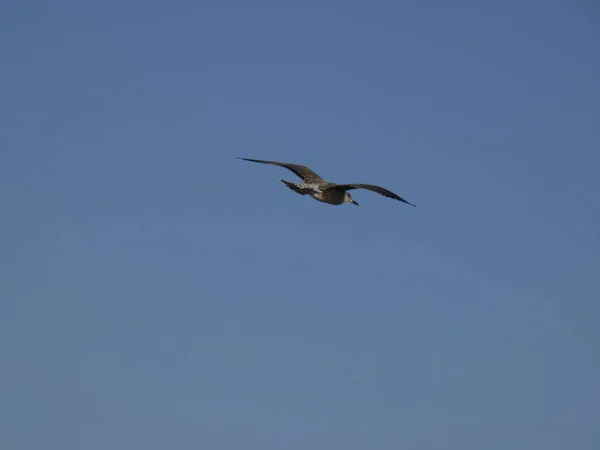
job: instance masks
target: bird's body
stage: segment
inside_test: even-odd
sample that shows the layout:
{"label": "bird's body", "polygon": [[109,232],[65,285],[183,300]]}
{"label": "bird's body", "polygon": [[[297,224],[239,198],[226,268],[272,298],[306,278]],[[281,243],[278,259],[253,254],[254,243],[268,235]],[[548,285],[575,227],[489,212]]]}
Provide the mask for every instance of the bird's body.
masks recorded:
{"label": "bird's body", "polygon": [[281,181],[289,188],[299,194],[304,195],[309,195],[313,198],[321,202],[333,205],[340,205],[344,203],[350,203],[358,205],[352,198],[347,191],[349,190],[362,188],[376,192],[382,195],[408,204],[412,206],[416,206],[388,190],[378,186],[363,184],[338,184],[326,181],[309,168],[301,165],[271,161],[242,158],[237,158],[244,160],[258,163],[275,165],[283,167],[293,172],[303,180],[303,183],[294,183],[282,179]]}
{"label": "bird's body", "polygon": [[294,183],[283,180],[281,180],[287,187],[302,195],[309,195],[313,198],[324,203],[335,205],[339,205],[344,203],[345,193],[341,191],[330,190],[326,188],[328,184],[334,187],[334,183]]}

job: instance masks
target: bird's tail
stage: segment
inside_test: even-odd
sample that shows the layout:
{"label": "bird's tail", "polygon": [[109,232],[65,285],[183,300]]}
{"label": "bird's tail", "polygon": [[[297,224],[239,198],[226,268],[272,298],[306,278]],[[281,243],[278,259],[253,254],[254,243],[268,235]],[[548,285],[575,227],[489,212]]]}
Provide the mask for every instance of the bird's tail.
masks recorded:
{"label": "bird's tail", "polygon": [[306,189],[304,189],[300,186],[298,184],[281,179],[280,181],[283,183],[289,188],[295,192],[299,194],[303,195],[307,194]]}

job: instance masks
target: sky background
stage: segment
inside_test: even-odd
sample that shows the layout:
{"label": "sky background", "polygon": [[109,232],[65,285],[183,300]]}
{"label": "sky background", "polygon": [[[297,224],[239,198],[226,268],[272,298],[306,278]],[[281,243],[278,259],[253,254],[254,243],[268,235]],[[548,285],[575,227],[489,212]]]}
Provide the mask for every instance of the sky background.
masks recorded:
{"label": "sky background", "polygon": [[[600,9],[592,0],[432,1],[108,1],[2,2],[0,41],[0,448],[14,450],[224,449],[332,449],[593,450],[600,448]],[[286,189],[279,179],[297,180],[285,169],[235,160],[236,156],[306,164],[329,181],[381,184],[418,205],[417,209],[366,191],[353,191],[361,207],[325,205]]]}

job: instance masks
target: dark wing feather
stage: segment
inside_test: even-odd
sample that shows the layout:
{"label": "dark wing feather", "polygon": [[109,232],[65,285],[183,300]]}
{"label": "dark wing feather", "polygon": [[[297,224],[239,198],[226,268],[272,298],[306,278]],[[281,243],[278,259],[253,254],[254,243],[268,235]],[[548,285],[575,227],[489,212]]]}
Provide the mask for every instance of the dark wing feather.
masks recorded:
{"label": "dark wing feather", "polygon": [[294,164],[271,161],[252,159],[238,157],[237,159],[241,159],[247,161],[265,164],[280,166],[286,168],[291,171],[302,179],[306,183],[323,183],[324,181],[320,176],[306,166]]}
{"label": "dark wing feather", "polygon": [[360,188],[370,190],[380,194],[380,195],[400,201],[416,207],[417,206],[409,202],[392,192],[384,188],[377,186],[373,185],[361,184],[343,184],[333,186],[328,189],[336,189],[346,191]]}

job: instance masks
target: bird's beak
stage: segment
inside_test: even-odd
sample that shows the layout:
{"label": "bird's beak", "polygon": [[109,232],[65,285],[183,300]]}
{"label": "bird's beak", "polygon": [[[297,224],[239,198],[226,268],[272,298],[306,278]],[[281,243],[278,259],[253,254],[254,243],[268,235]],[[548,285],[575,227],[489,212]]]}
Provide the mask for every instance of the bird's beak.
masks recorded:
{"label": "bird's beak", "polygon": [[356,205],[357,207],[359,205],[356,201],[352,200],[352,204]]}

